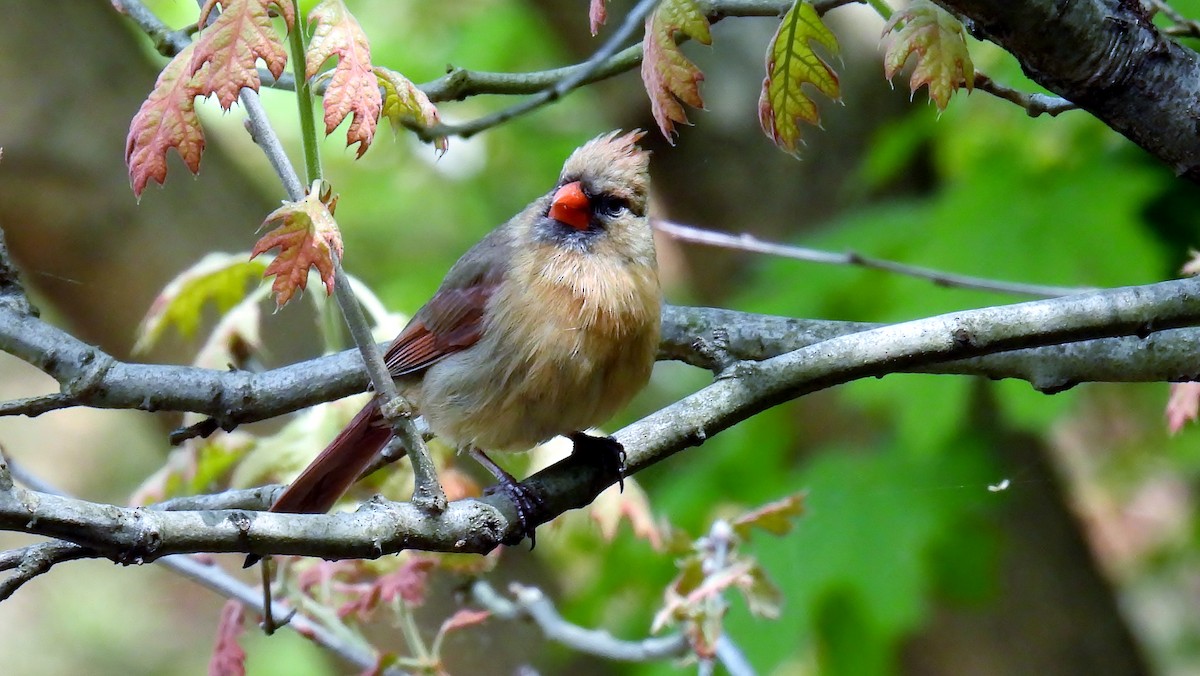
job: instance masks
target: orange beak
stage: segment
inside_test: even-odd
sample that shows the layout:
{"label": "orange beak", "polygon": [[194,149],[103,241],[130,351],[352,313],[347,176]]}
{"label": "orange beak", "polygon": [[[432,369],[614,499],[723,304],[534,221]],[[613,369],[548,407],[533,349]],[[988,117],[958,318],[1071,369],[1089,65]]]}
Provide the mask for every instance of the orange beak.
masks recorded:
{"label": "orange beak", "polygon": [[558,189],[552,199],[552,205],[548,213],[549,217],[560,222],[582,231],[587,229],[590,221],[590,206],[589,201],[582,189],[580,182],[576,181],[567,184]]}

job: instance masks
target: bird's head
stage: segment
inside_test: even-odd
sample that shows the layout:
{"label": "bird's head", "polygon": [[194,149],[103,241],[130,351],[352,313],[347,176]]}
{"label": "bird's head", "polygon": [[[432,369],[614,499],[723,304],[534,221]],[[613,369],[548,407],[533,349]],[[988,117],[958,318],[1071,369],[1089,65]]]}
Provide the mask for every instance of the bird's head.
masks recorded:
{"label": "bird's head", "polygon": [[537,239],[571,248],[590,251],[596,248],[613,249],[627,257],[653,256],[652,238],[646,217],[649,182],[648,167],[649,153],[635,144],[645,134],[640,129],[623,134],[617,130],[600,136],[579,147],[566,161],[558,182],[544,203],[544,218],[536,229]]}

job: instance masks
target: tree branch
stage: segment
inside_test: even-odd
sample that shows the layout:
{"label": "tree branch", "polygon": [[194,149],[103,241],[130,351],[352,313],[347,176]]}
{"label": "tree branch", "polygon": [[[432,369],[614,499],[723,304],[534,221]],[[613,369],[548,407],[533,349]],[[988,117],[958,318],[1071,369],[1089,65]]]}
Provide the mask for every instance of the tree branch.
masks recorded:
{"label": "tree branch", "polygon": [[[759,362],[735,362],[713,384],[615,433],[627,452],[627,467],[631,475],[784,400],[860,378],[873,377],[936,363],[1077,340],[1121,336],[1142,336],[1200,321],[1200,280],[1187,279],[1146,286],[1108,290],[1068,297],[955,313],[838,336]],[[522,535],[512,502],[501,496],[455,501],[442,514],[430,515],[408,503],[370,502],[351,515],[291,515],[234,510],[169,512],[114,507],[38,493],[13,485],[6,468],[0,468],[0,528],[73,541],[120,562],[145,562],[169,554],[202,551],[295,554],[336,558],[355,557],[372,558],[404,549],[482,553]],[[602,470],[573,455],[524,481],[544,502],[531,521],[540,524],[567,510],[588,505],[610,482]]]}

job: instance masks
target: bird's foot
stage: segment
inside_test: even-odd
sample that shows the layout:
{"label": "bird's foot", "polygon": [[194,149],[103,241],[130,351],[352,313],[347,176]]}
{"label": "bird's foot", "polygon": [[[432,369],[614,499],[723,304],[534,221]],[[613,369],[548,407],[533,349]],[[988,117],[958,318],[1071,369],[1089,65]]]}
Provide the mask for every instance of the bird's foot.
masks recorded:
{"label": "bird's foot", "polygon": [[582,432],[575,432],[567,436],[574,445],[572,455],[579,455],[586,454],[586,458],[590,463],[598,465],[609,477],[615,475],[619,486],[619,490],[623,492],[626,469],[626,453],[622,444],[610,436],[592,436]]}
{"label": "bird's foot", "polygon": [[[536,545],[536,530],[538,514],[545,511],[546,506],[544,501],[539,495],[522,484],[480,450],[472,447],[470,454],[494,476],[497,483],[484,490],[484,495],[488,496],[503,493],[511,500],[517,511],[519,530],[517,542],[527,536],[531,543],[531,551]],[[505,544],[514,544],[507,541]]]}

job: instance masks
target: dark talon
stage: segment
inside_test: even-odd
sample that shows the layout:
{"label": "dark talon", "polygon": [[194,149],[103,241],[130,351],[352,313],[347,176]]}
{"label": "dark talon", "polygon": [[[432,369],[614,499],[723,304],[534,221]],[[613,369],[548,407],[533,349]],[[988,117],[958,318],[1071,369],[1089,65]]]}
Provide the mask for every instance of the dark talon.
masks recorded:
{"label": "dark talon", "polygon": [[528,537],[531,542],[531,552],[536,545],[535,531],[536,527],[536,516],[545,510],[545,502],[538,494],[521,484],[510,474],[498,465],[479,449],[471,448],[468,452],[496,478],[498,483],[485,489],[484,495],[493,495],[502,491],[513,503],[517,512],[521,538]]}
{"label": "dark talon", "polygon": [[587,459],[594,464],[598,464],[607,475],[616,475],[620,491],[623,492],[626,469],[626,453],[621,443],[611,436],[599,437],[586,434],[582,432],[575,432],[567,436],[574,443],[573,455],[587,454]]}

